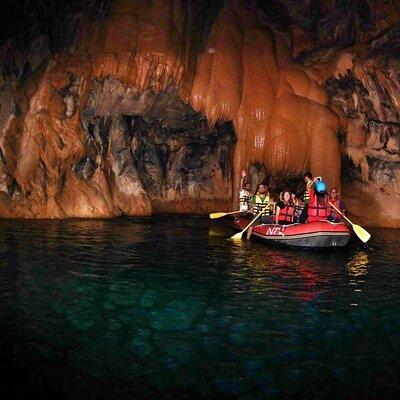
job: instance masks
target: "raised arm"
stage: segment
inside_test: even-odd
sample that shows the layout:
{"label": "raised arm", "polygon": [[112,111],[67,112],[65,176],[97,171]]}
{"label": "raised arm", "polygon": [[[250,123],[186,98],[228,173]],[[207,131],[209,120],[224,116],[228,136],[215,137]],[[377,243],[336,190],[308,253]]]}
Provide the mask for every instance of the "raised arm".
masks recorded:
{"label": "raised arm", "polygon": [[240,188],[240,190],[242,190],[244,185],[243,185],[245,177],[247,176],[247,174],[245,170],[242,170],[241,173]]}

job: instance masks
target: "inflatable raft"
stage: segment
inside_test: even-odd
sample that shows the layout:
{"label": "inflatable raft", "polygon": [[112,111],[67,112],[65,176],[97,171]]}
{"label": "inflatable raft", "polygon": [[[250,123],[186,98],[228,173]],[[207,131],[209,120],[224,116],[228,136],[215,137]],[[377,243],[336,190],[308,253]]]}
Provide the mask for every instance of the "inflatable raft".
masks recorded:
{"label": "inflatable raft", "polygon": [[[296,223],[284,226],[277,224],[262,224],[254,227],[252,235],[260,239],[269,244],[291,247],[316,249],[321,248],[333,248],[346,246],[350,239],[350,232],[347,226],[343,223],[332,223],[328,221],[318,221],[304,224]],[[235,219],[234,225],[236,229],[241,230],[245,228],[249,222],[245,217]]]}

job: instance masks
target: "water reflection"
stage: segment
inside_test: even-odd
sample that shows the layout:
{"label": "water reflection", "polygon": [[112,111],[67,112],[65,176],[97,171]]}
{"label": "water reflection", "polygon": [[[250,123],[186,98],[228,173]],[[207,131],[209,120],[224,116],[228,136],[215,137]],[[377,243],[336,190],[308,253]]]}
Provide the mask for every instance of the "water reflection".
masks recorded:
{"label": "water reflection", "polygon": [[[302,394],[311,397],[328,379],[337,395],[357,385],[361,393],[369,393],[369,383],[392,362],[394,372],[400,356],[396,340],[400,340],[398,315],[400,271],[392,267],[399,261],[399,245],[382,246],[378,253],[367,253],[351,248],[338,252],[311,253],[269,248],[257,243],[235,242],[225,239],[232,234],[231,228],[222,223],[214,233],[206,219],[161,218],[155,219],[126,219],[99,221],[4,221],[0,227],[1,246],[0,271],[0,322],[4,331],[8,331],[15,341],[11,353],[23,349],[18,357],[38,357],[41,361],[54,360],[74,369],[62,378],[70,383],[91,378],[107,387],[107,382],[117,380],[165,393],[172,389],[193,390],[199,395],[238,396],[253,392],[258,397]],[[379,264],[383,254],[391,254],[391,263]],[[385,345],[382,339],[389,333],[393,341]]]}
{"label": "water reflection", "polygon": [[366,275],[368,272],[369,263],[369,259],[368,254],[362,251],[359,251],[354,253],[350,260],[348,261],[346,265],[348,272],[349,276],[357,277]]}

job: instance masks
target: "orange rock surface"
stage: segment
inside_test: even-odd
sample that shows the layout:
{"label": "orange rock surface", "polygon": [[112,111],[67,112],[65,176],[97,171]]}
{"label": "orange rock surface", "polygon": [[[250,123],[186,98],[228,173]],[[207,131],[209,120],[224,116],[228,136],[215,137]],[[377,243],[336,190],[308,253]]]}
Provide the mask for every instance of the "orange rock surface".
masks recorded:
{"label": "orange rock surface", "polygon": [[235,179],[234,184],[236,194],[240,178],[237,172],[255,162],[265,163],[267,169],[276,180],[288,178],[299,174],[309,169],[315,174],[324,176],[330,184],[340,185],[340,155],[337,134],[339,125],[337,117],[327,107],[328,99],[325,92],[312,77],[308,70],[294,64],[284,36],[263,23],[260,15],[248,9],[248,2],[232,1],[225,4],[213,26],[205,48],[200,54],[190,98],[193,107],[206,115],[210,122],[233,120],[238,139],[235,149],[234,162]]}
{"label": "orange rock surface", "polygon": [[[158,3],[126,1],[119,2],[106,26],[103,46],[94,63],[94,75],[101,78],[111,75],[142,90],[150,88],[159,93],[171,83],[178,85],[182,97],[189,100],[194,109],[204,114],[211,124],[233,120],[238,138],[234,158],[235,172],[253,162],[265,162],[268,170],[278,178],[287,178],[311,168],[315,174],[322,175],[333,184],[340,185],[340,159],[337,137],[338,119],[327,107],[328,100],[327,95],[308,70],[293,64],[284,35],[274,31],[263,22],[255,7],[251,7],[251,2],[240,0],[230,0],[225,3],[213,25],[205,46],[198,55],[197,65],[190,61],[197,52],[196,43],[190,30],[186,30],[182,11],[185,7],[180,2],[164,1]],[[194,15],[185,16],[194,21]],[[186,97],[190,89],[190,98]]]}
{"label": "orange rock surface", "polygon": [[[86,154],[87,141],[81,119],[95,83],[115,79],[118,83],[110,92],[122,90],[121,99],[131,89],[141,94],[160,93],[176,86],[182,99],[207,118],[210,126],[232,120],[237,137],[233,158],[233,187],[218,172],[213,175],[213,188],[224,187],[223,193],[206,194],[191,191],[196,200],[180,210],[194,212],[204,212],[235,198],[239,188],[239,171],[253,163],[264,163],[273,180],[278,181],[298,175],[307,170],[324,177],[329,184],[340,186],[340,152],[338,138],[339,118],[328,106],[328,98],[316,69],[300,66],[292,60],[289,38],[268,23],[252,1],[226,0],[206,36],[197,30],[198,12],[195,2],[164,0],[156,1],[122,0],[115,3],[106,21],[85,21],[80,30],[76,46],[68,53],[57,55],[40,76],[33,77],[21,92],[26,106],[21,115],[12,114],[7,126],[2,127],[2,150],[9,160],[4,173],[14,179],[20,190],[19,195],[1,200],[0,214],[4,216],[43,217],[91,217],[123,214],[140,215],[163,211],[163,200],[150,195],[140,181],[137,171],[130,171],[127,176],[119,176],[113,169],[113,153],[94,156],[95,171],[89,180],[78,179],[73,168]],[[165,211],[175,210],[174,204],[183,204],[186,197],[173,194],[165,204]],[[103,102],[102,116],[115,112]],[[142,115],[138,104],[132,115]],[[111,128],[118,134],[119,125],[116,121]],[[62,95],[67,87],[69,96]]]}

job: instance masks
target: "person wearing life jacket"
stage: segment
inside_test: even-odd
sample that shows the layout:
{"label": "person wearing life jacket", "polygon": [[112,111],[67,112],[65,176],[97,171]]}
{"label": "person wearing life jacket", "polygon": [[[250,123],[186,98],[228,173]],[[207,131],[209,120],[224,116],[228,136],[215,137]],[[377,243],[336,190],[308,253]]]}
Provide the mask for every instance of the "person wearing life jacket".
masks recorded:
{"label": "person wearing life jacket", "polygon": [[303,223],[305,223],[307,219],[309,202],[310,202],[310,194],[314,181],[311,172],[307,171],[303,176],[306,187],[302,195],[302,200],[304,204],[304,207],[299,217],[299,218],[298,222]]}
{"label": "person wearing life jacket", "polygon": [[253,226],[264,224],[270,224],[274,223],[273,217],[273,213],[274,203],[269,193],[268,186],[262,183],[258,187],[256,194],[251,198],[251,205],[250,209],[251,215],[248,217],[252,219],[261,212],[261,216],[251,225],[247,231],[247,239],[249,240],[251,236],[253,230]]}
{"label": "person wearing life jacket", "polygon": [[293,223],[294,207],[291,194],[289,191],[281,192],[279,199],[281,200],[276,204],[275,222],[282,225],[285,225]]}
{"label": "person wearing life jacket", "polygon": [[300,216],[302,212],[305,207],[304,203],[301,196],[297,195],[292,195],[292,200],[294,209],[293,220],[294,223],[298,223],[299,221]]}
{"label": "person wearing life jacket", "polygon": [[307,222],[312,222],[324,220],[327,220],[328,214],[328,196],[326,192],[326,186],[320,177],[313,179],[312,190],[309,191],[310,202],[309,200]]}
{"label": "person wearing life jacket", "polygon": [[251,190],[251,186],[250,182],[244,182],[245,177],[247,176],[246,171],[242,170],[241,181],[241,185],[242,189],[239,193],[239,210],[245,212],[249,211],[250,207],[250,203],[252,196]]}
{"label": "person wearing life jacket", "polygon": [[[345,205],[341,199],[340,200],[339,194],[336,187],[332,187],[329,192],[329,202],[342,212],[344,215],[346,211],[345,209]],[[335,223],[340,222],[344,219],[343,218],[333,207],[329,207],[328,210],[328,220]]]}

